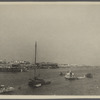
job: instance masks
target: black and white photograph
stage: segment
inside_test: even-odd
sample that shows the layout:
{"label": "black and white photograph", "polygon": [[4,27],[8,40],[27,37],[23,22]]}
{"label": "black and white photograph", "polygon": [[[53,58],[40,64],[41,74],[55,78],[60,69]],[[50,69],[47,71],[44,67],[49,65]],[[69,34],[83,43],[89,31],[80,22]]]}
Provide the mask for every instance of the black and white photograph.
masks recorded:
{"label": "black and white photograph", "polygon": [[91,96],[100,95],[100,2],[0,2],[0,95],[16,95],[39,96],[37,95],[44,96],[48,95],[53,96],[83,96],[87,95]]}

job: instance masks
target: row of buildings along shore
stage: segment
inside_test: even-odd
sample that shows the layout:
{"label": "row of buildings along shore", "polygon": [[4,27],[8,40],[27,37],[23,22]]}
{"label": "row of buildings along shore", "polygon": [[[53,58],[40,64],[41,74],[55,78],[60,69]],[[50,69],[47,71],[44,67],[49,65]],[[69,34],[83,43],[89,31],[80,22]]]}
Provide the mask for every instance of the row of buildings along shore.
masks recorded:
{"label": "row of buildings along shore", "polygon": [[30,70],[30,69],[34,69],[35,66],[37,66],[37,68],[44,69],[52,69],[53,68],[54,69],[59,68],[58,64],[57,63],[47,62],[42,62],[36,63],[36,65],[32,63],[31,63],[28,61],[19,60],[7,62],[6,60],[0,60],[0,71],[5,72],[3,71],[7,72],[6,71],[10,72],[14,71],[15,72],[16,71],[21,72],[19,71],[23,72],[24,70],[24,72]]}
{"label": "row of buildings along shore", "polygon": [[0,60],[0,71],[2,72],[6,71],[4,72],[18,72],[16,71],[20,72],[24,72],[27,71],[31,69],[34,69],[35,66],[37,66],[37,70],[38,68],[41,69],[50,69],[63,68],[78,67],[83,67],[81,66],[87,67],[90,65],[84,65],[70,64],[61,64],[49,62],[42,62],[36,63],[36,65],[29,62],[29,61],[18,60],[14,61],[7,62],[6,60]]}
{"label": "row of buildings along shore", "polygon": [[21,72],[25,71],[23,72],[27,71],[28,71],[28,70],[31,65],[29,61],[12,61],[8,62],[5,60],[0,60],[0,72]]}

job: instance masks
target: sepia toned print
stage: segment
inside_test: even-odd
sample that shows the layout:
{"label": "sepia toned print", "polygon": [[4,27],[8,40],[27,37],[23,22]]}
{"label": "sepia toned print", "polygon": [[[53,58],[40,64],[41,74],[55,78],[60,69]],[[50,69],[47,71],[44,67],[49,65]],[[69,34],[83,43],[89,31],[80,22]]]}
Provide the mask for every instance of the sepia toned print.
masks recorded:
{"label": "sepia toned print", "polygon": [[48,3],[44,2],[30,2],[24,3],[26,2],[20,3],[16,2],[14,3],[10,2],[8,3],[0,3],[0,94],[3,95],[57,95],[70,96],[68,95],[74,96],[83,95],[81,96],[88,95],[100,95],[100,55],[100,15],[99,10],[100,12],[100,3],[93,3],[91,2],[83,3],[73,2],[75,3],[67,2],[66,3],[60,2],[52,2]]}

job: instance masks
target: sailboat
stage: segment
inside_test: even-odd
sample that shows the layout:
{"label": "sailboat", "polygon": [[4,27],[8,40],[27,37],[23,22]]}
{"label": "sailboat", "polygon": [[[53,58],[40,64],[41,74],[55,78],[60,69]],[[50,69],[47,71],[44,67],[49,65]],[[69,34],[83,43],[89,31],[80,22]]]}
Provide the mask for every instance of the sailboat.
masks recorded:
{"label": "sailboat", "polygon": [[46,85],[51,83],[51,81],[46,81],[43,79],[38,78],[36,74],[37,66],[37,60],[36,62],[37,58],[37,42],[35,42],[35,57],[34,70],[34,75],[33,79],[30,79],[28,83],[29,86],[32,87],[41,87],[42,85]]}

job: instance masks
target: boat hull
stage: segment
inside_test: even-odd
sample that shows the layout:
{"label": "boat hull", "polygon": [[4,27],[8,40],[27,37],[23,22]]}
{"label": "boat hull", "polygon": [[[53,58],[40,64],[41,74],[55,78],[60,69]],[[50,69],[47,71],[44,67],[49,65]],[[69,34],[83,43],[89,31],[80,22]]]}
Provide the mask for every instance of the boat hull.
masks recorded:
{"label": "boat hull", "polygon": [[76,77],[74,78],[64,78],[67,80],[78,80],[78,78]]}
{"label": "boat hull", "polygon": [[29,86],[34,88],[34,87],[38,88],[36,87],[41,87],[43,85],[47,85],[51,83],[51,81],[45,81],[42,79],[31,79],[28,84]]}

